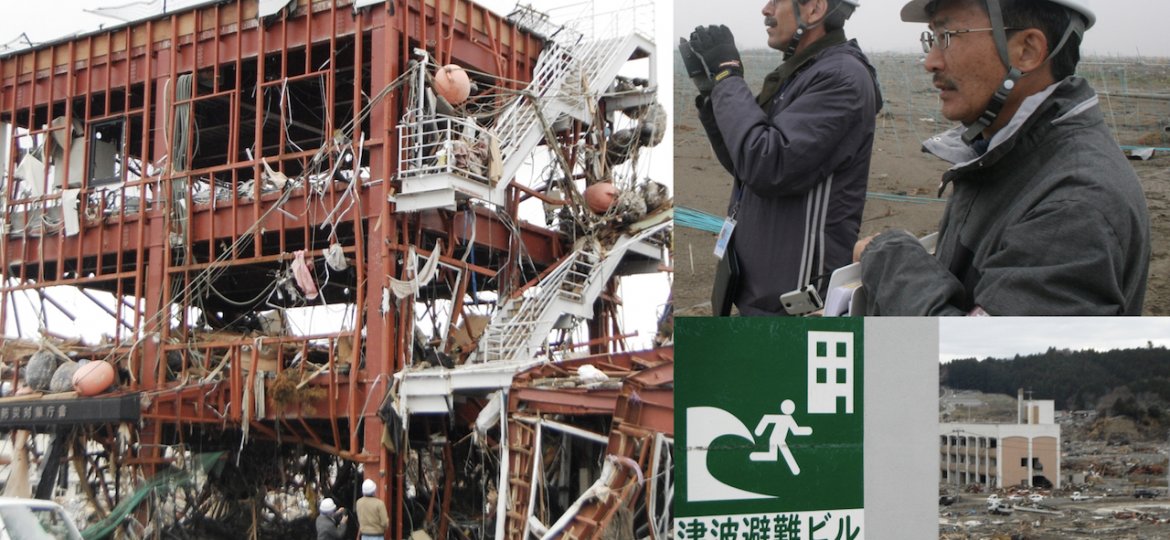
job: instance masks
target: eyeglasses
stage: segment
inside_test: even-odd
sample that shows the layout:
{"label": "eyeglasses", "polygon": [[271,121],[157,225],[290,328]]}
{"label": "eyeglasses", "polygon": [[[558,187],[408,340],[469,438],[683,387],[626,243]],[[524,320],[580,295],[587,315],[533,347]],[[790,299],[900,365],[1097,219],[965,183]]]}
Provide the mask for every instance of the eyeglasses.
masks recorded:
{"label": "eyeglasses", "polygon": [[[941,31],[937,35],[929,30],[922,32],[920,39],[924,53],[929,54],[936,45],[939,45],[942,50],[949,48],[952,36],[962,34],[976,32],[993,31],[993,28],[978,28],[974,29],[952,30]],[[1004,28],[1005,31],[1017,30],[1019,28]]]}

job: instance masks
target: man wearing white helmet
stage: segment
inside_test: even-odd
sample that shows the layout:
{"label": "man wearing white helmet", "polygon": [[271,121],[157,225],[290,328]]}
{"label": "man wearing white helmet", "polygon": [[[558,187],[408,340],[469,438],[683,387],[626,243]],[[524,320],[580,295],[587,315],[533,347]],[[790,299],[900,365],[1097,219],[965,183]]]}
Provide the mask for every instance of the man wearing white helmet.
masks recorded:
{"label": "man wearing white helmet", "polygon": [[343,540],[345,536],[346,525],[348,516],[347,516],[344,508],[339,508],[332,498],[324,498],[319,505],[319,513],[315,523],[317,534],[317,540]]}
{"label": "man wearing white helmet", "polygon": [[940,194],[951,188],[934,257],[905,231],[889,231],[858,243],[855,252],[862,262],[868,314],[887,315],[1141,315],[1150,255],[1148,211],[1139,180],[1104,123],[1095,91],[1075,73],[1082,33],[1096,22],[1084,0],[912,0],[901,11],[902,20],[930,24],[920,38],[945,117],[962,124],[923,142],[923,150],[954,164],[943,176]]}
{"label": "man wearing white helmet", "polygon": [[355,509],[359,525],[359,530],[362,540],[383,540],[389,523],[388,513],[383,501],[375,497],[376,491],[376,482],[372,479],[365,479],[362,485],[363,496],[356,501]]}
{"label": "man wearing white helmet", "polygon": [[732,301],[742,315],[800,314],[816,308],[831,271],[851,261],[852,248],[858,234],[865,197],[876,117],[882,102],[874,69],[855,41],[846,39],[844,25],[858,4],[857,0],[770,0],[761,8],[770,47],[782,51],[784,61],[765,78],[761,93],[754,95],[743,78],[743,67],[733,36],[726,26],[699,27],[678,46],[686,67],[699,90],[697,102],[699,117],[722,166],[736,178],[719,249],[721,271],[737,265],[738,277],[718,282],[712,305],[715,315],[726,315]]}

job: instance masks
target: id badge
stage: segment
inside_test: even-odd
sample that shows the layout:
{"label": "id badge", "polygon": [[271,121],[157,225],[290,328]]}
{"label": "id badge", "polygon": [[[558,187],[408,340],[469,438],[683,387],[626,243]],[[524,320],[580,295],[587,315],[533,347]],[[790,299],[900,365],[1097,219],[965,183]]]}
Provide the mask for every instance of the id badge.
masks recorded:
{"label": "id badge", "polygon": [[714,254],[716,257],[721,259],[725,253],[736,224],[735,218],[727,217],[724,222],[718,235],[716,244],[714,250]]}

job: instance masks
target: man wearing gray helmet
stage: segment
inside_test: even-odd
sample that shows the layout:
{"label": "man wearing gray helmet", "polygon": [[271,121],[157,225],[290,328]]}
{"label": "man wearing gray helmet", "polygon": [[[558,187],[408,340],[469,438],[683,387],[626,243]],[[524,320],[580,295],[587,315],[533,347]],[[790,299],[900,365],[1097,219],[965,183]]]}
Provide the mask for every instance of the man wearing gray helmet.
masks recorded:
{"label": "man wearing gray helmet", "polygon": [[926,68],[939,92],[943,116],[963,124],[923,142],[923,150],[954,164],[942,179],[940,194],[952,188],[941,224],[936,254],[932,257],[905,231],[890,231],[858,242],[854,257],[861,260],[869,315],[1141,315],[1150,258],[1149,219],[1141,184],[1103,121],[1096,94],[1084,79],[1075,76],[1081,36],[1097,19],[1084,0],[912,0],[901,9],[901,20],[929,24],[921,36]]}
{"label": "man wearing gray helmet", "polygon": [[345,508],[338,507],[332,498],[325,498],[319,504],[319,513],[315,523],[317,534],[317,540],[340,540],[344,539],[348,520],[348,515]]}
{"label": "man wearing gray helmet", "polygon": [[882,102],[873,68],[855,41],[847,40],[843,26],[858,4],[857,0],[769,0],[762,9],[769,47],[782,51],[785,61],[766,77],[760,95],[753,95],[743,77],[743,66],[731,32],[726,26],[698,27],[679,47],[685,66],[699,90],[697,105],[700,119],[721,164],[736,178],[717,254],[725,266],[737,263],[739,273],[717,284],[712,307],[715,315],[727,315],[732,301],[742,315],[801,314],[816,308],[831,271],[849,263],[860,225],[865,196],[876,116]]}

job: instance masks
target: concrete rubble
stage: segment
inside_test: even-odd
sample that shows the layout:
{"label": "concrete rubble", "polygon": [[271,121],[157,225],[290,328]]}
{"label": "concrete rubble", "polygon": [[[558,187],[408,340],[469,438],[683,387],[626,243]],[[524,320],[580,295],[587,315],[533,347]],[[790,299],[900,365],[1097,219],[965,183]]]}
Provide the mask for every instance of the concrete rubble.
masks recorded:
{"label": "concrete rubble", "polygon": [[[979,484],[969,484],[957,490],[954,484],[940,483],[939,538],[949,540],[1009,540],[1108,539],[1137,540],[1170,537],[1170,501],[1167,497],[1167,456],[1164,442],[1144,435],[1126,419],[1101,415],[1096,411],[1059,411],[1056,419],[1063,429],[1062,469],[1063,487],[1057,490],[1013,486],[998,490]],[[970,391],[956,391],[940,399],[940,413],[945,418],[961,417],[966,421],[1003,421],[1010,406],[1005,396],[992,396]],[[1011,508],[1010,513],[990,512],[989,497],[995,497]],[[1034,493],[1043,497],[1037,503],[1028,499]]]}

